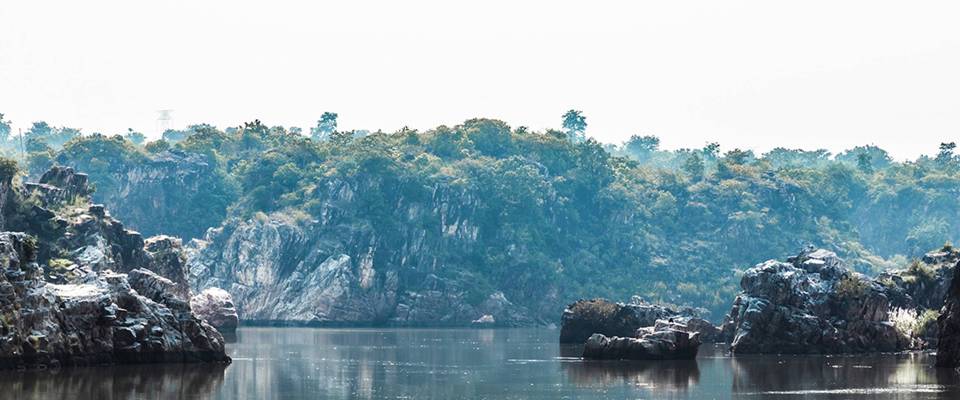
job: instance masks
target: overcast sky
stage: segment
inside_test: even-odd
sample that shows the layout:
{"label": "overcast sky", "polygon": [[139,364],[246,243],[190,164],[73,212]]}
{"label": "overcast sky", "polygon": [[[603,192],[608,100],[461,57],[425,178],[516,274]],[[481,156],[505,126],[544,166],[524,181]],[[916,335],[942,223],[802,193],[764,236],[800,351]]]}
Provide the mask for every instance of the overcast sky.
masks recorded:
{"label": "overcast sky", "polygon": [[176,127],[203,122],[226,127],[257,118],[271,125],[310,127],[324,110],[339,112],[341,129],[395,130],[403,126],[424,129],[482,116],[539,129],[560,126],[560,116],[570,107],[585,111],[589,135],[603,142],[621,142],[633,134],[656,134],[665,148],[696,147],[717,140],[725,150],[738,147],[764,151],[777,146],[837,150],[874,142],[901,159],[934,152],[941,141],[960,141],[960,7],[949,2],[624,1],[335,1],[5,1],[0,8],[0,111],[22,128],[37,120],[111,134],[133,128],[157,136],[157,109],[172,109]]}

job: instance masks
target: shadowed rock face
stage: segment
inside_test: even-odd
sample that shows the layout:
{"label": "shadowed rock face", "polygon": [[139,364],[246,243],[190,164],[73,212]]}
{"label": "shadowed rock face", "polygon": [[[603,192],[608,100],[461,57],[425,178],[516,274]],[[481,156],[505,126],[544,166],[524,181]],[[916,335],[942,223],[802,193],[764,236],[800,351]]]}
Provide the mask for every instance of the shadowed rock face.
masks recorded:
{"label": "shadowed rock face", "polygon": [[805,251],[785,262],[769,260],[746,271],[741,281],[742,293],[736,298],[723,330],[732,339],[731,350],[736,353],[845,353],[902,350],[911,347],[911,340],[899,332],[889,320],[890,304],[886,287],[846,268],[842,260],[833,253],[825,250]]}
{"label": "shadowed rock face", "polygon": [[642,329],[638,331],[636,337],[608,337],[601,334],[593,334],[587,340],[584,346],[583,355],[584,359],[639,360],[691,360],[695,358],[701,343],[698,333],[691,333],[684,330],[680,330],[668,323]]}
{"label": "shadowed rock face", "polygon": [[716,328],[705,321],[695,317],[698,313],[695,309],[687,308],[678,310],[667,306],[645,303],[640,300],[634,301],[629,304],[616,303],[602,299],[580,300],[570,305],[563,312],[559,343],[582,343],[595,333],[607,336],[633,337],[639,328],[654,326],[658,320],[671,318],[684,321],[696,319],[695,325],[708,331],[711,336],[716,337]]}
{"label": "shadowed rock face", "polygon": [[952,280],[945,302],[938,320],[939,335],[936,365],[939,367],[946,367],[953,368],[960,367],[960,274],[955,274]]}

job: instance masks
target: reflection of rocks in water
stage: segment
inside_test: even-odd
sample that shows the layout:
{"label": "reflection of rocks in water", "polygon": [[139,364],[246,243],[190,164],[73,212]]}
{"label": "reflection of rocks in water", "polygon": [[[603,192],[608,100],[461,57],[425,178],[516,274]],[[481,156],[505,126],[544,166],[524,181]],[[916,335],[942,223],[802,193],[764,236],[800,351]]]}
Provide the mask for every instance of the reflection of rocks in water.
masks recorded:
{"label": "reflection of rocks in water", "polygon": [[579,361],[569,360],[561,364],[569,380],[579,386],[592,386],[596,385],[605,386],[612,384],[628,384],[636,386],[665,389],[683,390],[699,382],[700,372],[696,360],[637,361]]}
{"label": "reflection of rocks in water", "polygon": [[883,388],[909,391],[913,388],[939,390],[944,386],[949,387],[958,385],[960,378],[955,374],[943,374],[930,367],[932,360],[928,354],[916,353],[899,354],[849,355],[828,357],[818,356],[741,356],[732,358],[733,378],[733,393],[781,392],[790,391],[863,389],[870,390]]}
{"label": "reflection of rocks in water", "polygon": [[0,397],[24,400],[41,399],[75,399],[80,400],[119,399],[148,399],[206,398],[222,386],[227,364],[211,363],[209,364],[147,364],[116,366],[67,368],[56,370],[30,370],[18,372],[9,371],[0,375],[0,387],[4,387],[4,393]]}

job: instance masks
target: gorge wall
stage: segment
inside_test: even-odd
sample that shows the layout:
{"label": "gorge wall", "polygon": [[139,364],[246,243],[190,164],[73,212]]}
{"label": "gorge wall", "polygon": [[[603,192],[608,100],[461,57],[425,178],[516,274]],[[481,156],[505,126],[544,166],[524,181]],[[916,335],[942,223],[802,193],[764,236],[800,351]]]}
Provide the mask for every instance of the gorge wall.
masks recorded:
{"label": "gorge wall", "polygon": [[739,290],[739,273],[761,261],[791,253],[807,243],[838,253],[852,270],[870,275],[907,265],[909,260],[955,236],[956,227],[946,222],[960,217],[960,202],[953,201],[959,182],[950,166],[924,159],[909,163],[889,162],[875,168],[858,168],[849,154],[832,158],[823,153],[781,149],[759,156],[736,149],[721,155],[715,146],[652,154],[657,161],[643,162],[620,149],[593,142],[571,143],[554,132],[533,132],[490,119],[473,119],[423,132],[408,130],[354,137],[345,133],[324,141],[314,141],[280,127],[270,127],[256,121],[222,131],[208,125],[193,127],[181,142],[137,146],[119,136],[92,135],[73,140],[48,158],[31,155],[31,166],[46,162],[73,166],[89,173],[95,197],[135,229],[185,238],[190,254],[191,281],[203,288],[223,285],[233,296],[241,319],[306,323],[455,324],[493,320],[498,324],[555,323],[565,304],[597,296],[623,301],[636,294],[651,301],[705,307],[708,320],[720,321]]}
{"label": "gorge wall", "polygon": [[[240,317],[245,320],[320,324],[355,323],[410,325],[465,325],[485,315],[492,315],[497,325],[514,326],[548,322],[556,290],[549,287],[539,288],[538,292],[546,295],[535,300],[522,287],[499,285],[493,290],[483,276],[470,270],[470,246],[476,246],[479,227],[474,224],[477,204],[469,195],[451,188],[435,188],[426,199],[412,199],[399,195],[390,199],[391,210],[365,210],[361,204],[373,193],[389,192],[378,186],[386,183],[376,180],[328,181],[322,191],[320,219],[312,219],[286,213],[263,215],[247,220],[231,220],[223,226],[209,231],[203,240],[194,241],[188,266],[194,288],[221,287],[233,294]],[[388,213],[400,223],[384,226],[384,219],[367,212]]]}

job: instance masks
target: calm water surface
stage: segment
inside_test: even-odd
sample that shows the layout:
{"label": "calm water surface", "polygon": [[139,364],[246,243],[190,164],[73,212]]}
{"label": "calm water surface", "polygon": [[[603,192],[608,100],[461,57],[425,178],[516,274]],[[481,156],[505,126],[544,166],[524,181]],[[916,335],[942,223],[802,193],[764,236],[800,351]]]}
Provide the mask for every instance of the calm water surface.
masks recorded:
{"label": "calm water surface", "polygon": [[332,398],[388,399],[467,398],[502,399],[635,399],[642,398],[743,399],[789,398],[800,399],[876,399],[960,399],[960,376],[954,371],[931,368],[932,357],[922,354],[855,356],[767,356],[731,358],[718,349],[704,348],[695,362],[584,362],[576,358],[580,349],[557,345],[558,331],[542,329],[467,330],[438,329],[356,329],[242,328],[227,350],[235,361],[227,366],[195,365],[171,365],[96,367],[40,371],[11,371],[0,373],[0,398],[101,400],[124,399],[319,399]]}

